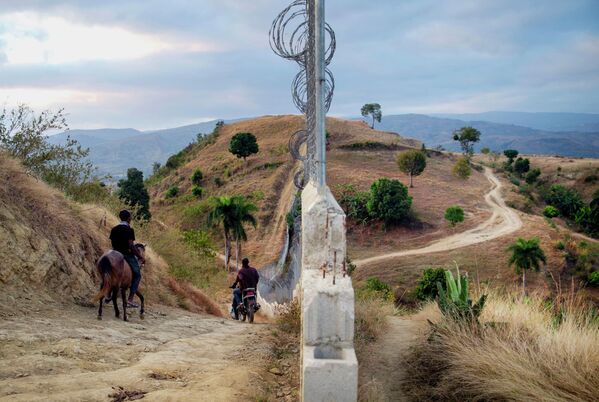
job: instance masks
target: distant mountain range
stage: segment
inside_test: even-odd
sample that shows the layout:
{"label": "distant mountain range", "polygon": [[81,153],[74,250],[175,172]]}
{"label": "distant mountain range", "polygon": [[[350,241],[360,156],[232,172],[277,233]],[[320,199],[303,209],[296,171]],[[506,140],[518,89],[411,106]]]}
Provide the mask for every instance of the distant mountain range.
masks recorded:
{"label": "distant mountain range", "polygon": [[532,154],[560,155],[574,157],[588,157],[599,158],[599,131],[554,131],[546,129],[540,129],[517,125],[469,119],[473,118],[484,117],[507,121],[509,116],[513,114],[514,120],[508,121],[526,121],[539,127],[585,127],[589,129],[595,125],[599,125],[599,115],[584,115],[578,123],[574,118],[575,114],[549,113],[537,114],[548,116],[545,124],[536,114],[503,112],[491,112],[487,113],[462,115],[466,120],[417,114],[408,114],[384,116],[381,123],[377,124],[376,128],[387,131],[397,132],[403,136],[415,138],[424,142],[429,148],[440,145],[449,150],[459,150],[458,144],[452,140],[452,132],[465,126],[473,126],[482,132],[481,140],[475,149],[486,147],[499,151],[509,148],[518,149],[521,153]]}
{"label": "distant mountain range", "polygon": [[48,137],[49,141],[54,144],[64,143],[68,136],[79,141],[82,146],[90,149],[90,159],[98,169],[99,175],[109,175],[117,180],[125,176],[128,168],[135,167],[142,171],[147,179],[151,173],[153,162],[165,163],[169,156],[179,151],[197,138],[197,134],[201,133],[205,134],[212,132],[217,120],[167,129],[152,131],[141,131],[129,128],[119,129],[71,130]]}
{"label": "distant mountain range", "polygon": [[[381,123],[376,124],[377,129],[393,132],[422,141],[430,148],[440,145],[449,150],[458,150],[458,145],[452,139],[453,131],[467,125],[473,126],[482,132],[481,142],[476,148],[488,147],[493,150],[501,151],[508,148],[514,148],[522,153],[556,155],[599,158],[599,114],[554,113],[487,112],[483,113],[453,115],[437,115],[405,114],[384,116]],[[115,180],[125,176],[128,168],[135,167],[143,171],[145,177],[150,176],[153,162],[164,164],[169,156],[177,152],[196,139],[198,133],[211,133],[217,120],[201,123],[154,131],[140,131],[132,128],[116,129],[72,130],[48,137],[51,143],[64,143],[68,135],[79,141],[82,146],[90,148],[90,159],[97,166],[99,175],[111,175]],[[244,119],[224,121],[230,123]]]}

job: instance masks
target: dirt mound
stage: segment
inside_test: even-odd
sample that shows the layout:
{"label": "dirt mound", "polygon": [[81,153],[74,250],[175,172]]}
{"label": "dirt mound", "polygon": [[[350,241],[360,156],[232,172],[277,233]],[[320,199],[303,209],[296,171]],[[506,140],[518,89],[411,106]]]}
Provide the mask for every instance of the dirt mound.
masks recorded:
{"label": "dirt mound", "polygon": [[81,208],[70,202],[60,193],[25,173],[21,166],[4,154],[0,153],[0,259],[2,266],[0,273],[1,299],[26,296],[31,293],[48,293],[82,301],[88,298],[94,284],[94,264],[97,258],[108,245],[107,239],[98,232],[98,222],[93,222],[87,217],[82,216]]}

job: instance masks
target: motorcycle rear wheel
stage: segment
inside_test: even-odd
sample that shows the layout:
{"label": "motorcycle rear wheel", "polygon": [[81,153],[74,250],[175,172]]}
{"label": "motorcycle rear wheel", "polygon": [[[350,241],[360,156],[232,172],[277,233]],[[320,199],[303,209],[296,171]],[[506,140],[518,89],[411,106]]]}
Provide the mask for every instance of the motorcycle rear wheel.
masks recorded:
{"label": "motorcycle rear wheel", "polygon": [[254,322],[254,306],[250,306],[248,310],[248,321],[250,324]]}

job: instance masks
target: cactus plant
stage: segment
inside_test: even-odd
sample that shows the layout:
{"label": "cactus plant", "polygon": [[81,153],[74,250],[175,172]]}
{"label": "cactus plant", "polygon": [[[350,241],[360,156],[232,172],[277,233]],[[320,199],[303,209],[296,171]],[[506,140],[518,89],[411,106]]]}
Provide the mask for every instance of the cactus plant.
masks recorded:
{"label": "cactus plant", "polygon": [[457,276],[455,279],[451,271],[447,270],[445,272],[446,290],[439,281],[437,284],[439,297],[437,299],[438,305],[443,314],[456,320],[477,321],[481,313],[485,303],[486,295],[482,295],[478,301],[474,305],[469,296],[469,292],[468,288],[469,282],[467,275],[460,275],[459,268],[457,268]]}

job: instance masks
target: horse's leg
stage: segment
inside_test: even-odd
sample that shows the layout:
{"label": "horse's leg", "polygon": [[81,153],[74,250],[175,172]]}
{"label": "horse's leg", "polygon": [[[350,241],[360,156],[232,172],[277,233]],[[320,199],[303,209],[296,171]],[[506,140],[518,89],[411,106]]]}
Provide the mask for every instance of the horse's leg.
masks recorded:
{"label": "horse's leg", "polygon": [[[104,297],[103,296],[100,300],[98,314],[97,318],[98,320],[102,320],[102,309],[104,301]],[[104,284],[102,280],[102,283],[100,287],[100,290],[102,290]]]}
{"label": "horse's leg", "polygon": [[123,319],[124,321],[128,321],[127,318],[126,307],[127,307],[126,288],[121,288],[121,294],[123,305]]}
{"label": "horse's leg", "polygon": [[118,318],[120,317],[120,313],[118,308],[117,297],[117,290],[118,289],[114,288],[112,290],[111,288],[112,301],[114,308],[115,312],[115,316]]}
{"label": "horse's leg", "polygon": [[144,320],[144,298],[142,294],[138,291],[137,290],[136,294],[139,298],[141,303],[140,310],[140,319]]}

